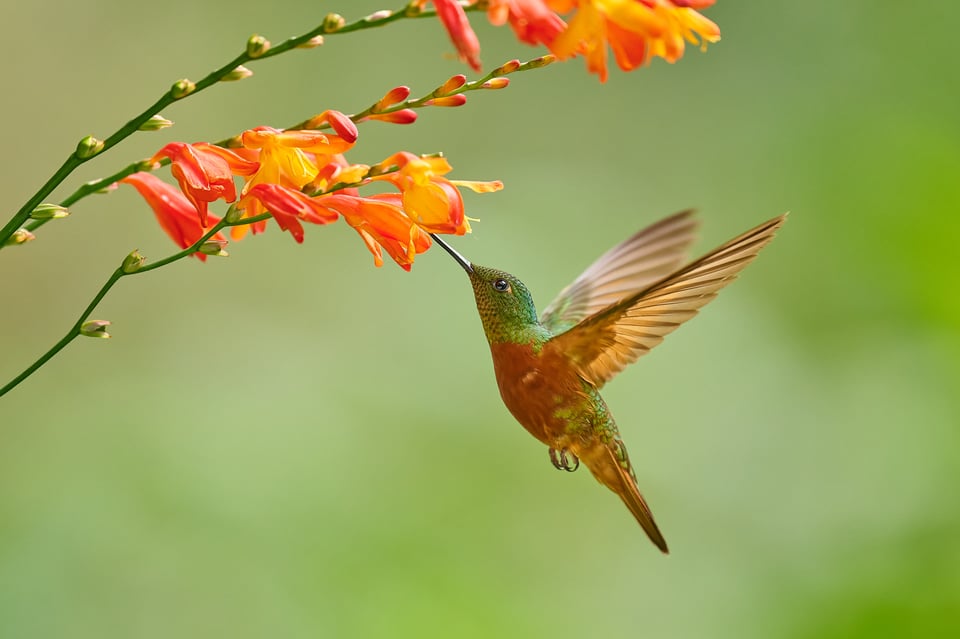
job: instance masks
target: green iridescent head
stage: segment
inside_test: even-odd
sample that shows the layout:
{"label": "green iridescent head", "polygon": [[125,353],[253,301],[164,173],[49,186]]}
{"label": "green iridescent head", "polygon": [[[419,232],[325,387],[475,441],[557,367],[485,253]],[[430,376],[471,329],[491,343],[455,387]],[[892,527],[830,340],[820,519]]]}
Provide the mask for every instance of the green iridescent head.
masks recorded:
{"label": "green iridescent head", "polygon": [[477,306],[487,338],[490,343],[500,343],[507,342],[524,343],[529,341],[530,329],[539,325],[536,310],[532,296],[526,286],[516,277],[503,271],[472,264],[435,235],[433,239],[454,258],[469,275],[474,292]]}

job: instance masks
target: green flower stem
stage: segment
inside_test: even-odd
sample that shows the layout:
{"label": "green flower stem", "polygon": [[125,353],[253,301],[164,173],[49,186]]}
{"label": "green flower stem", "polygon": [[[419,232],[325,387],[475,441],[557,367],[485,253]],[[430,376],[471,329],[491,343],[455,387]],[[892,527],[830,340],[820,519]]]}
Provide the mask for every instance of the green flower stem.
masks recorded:
{"label": "green flower stem", "polygon": [[[324,20],[317,28],[272,47],[254,59],[245,51],[199,81],[188,95],[193,95],[217,83],[238,66],[279,55],[306,43],[316,36],[342,34],[385,25],[406,18],[420,18],[436,16],[436,11],[416,9],[411,3],[397,10],[380,12],[339,27],[332,21]],[[158,100],[103,141],[102,149],[88,157],[81,158],[76,151],[72,153],[61,166],[0,230],[0,247],[17,230],[27,223],[32,211],[77,168],[93,157],[99,156],[138,130],[140,126],[166,107],[178,101],[171,87]],[[479,1],[466,10],[481,10],[485,4]],[[34,229],[40,225],[31,225]]]}
{"label": "green flower stem", "polygon": [[80,334],[81,327],[95,308],[116,282],[120,280],[125,274],[119,267],[111,275],[107,281],[101,288],[73,326],[60,340],[31,365],[0,389],[0,398],[30,376]]}
{"label": "green flower stem", "polygon": [[[104,189],[124,178],[144,169],[144,162],[136,162],[109,176],[85,183],[75,191],[59,203],[61,207],[68,208],[79,200]],[[50,219],[40,219],[30,220],[25,226],[26,230],[33,231],[52,220]],[[164,165],[169,164],[169,160],[163,157]]]}
{"label": "green flower stem", "polygon": [[271,218],[271,214],[265,213],[260,215],[241,219],[231,224],[222,220],[215,225],[203,236],[189,247],[179,252],[153,263],[147,264],[132,272],[125,272],[122,268],[118,268],[113,272],[65,335],[31,365],[0,389],[0,398],[22,382],[35,372],[81,334],[81,328],[99,304],[116,283],[124,277],[133,276],[153,270],[177,261],[198,252],[201,246],[225,227],[246,225]]}

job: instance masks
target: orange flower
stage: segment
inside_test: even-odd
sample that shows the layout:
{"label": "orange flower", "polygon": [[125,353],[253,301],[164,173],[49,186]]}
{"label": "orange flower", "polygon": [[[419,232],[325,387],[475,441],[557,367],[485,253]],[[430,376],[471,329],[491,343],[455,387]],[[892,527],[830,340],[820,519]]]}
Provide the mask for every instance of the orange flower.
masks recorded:
{"label": "orange flower", "polygon": [[628,71],[648,62],[654,56],[661,57],[672,63],[682,57],[686,41],[705,47],[707,42],[717,42],[720,38],[720,31],[716,24],[694,10],[712,5],[714,0],[547,0],[551,5],[561,11],[568,10],[575,5],[578,9],[567,29],[551,44],[551,51],[562,59],[582,53],[586,56],[588,70],[599,75],[602,82],[607,78],[606,47],[609,42],[619,68]]}
{"label": "orange flower", "polygon": [[259,167],[258,163],[246,160],[235,153],[221,147],[205,143],[189,144],[174,142],[165,146],[152,157],[151,162],[158,162],[163,156],[172,160],[171,173],[177,180],[183,193],[196,209],[202,226],[207,227],[208,203],[221,198],[228,202],[236,201],[236,190],[233,175],[249,176],[256,172]]}
{"label": "orange flower", "polygon": [[[184,249],[196,243],[206,232],[201,224],[195,207],[177,188],[148,173],[139,172],[123,178],[120,182],[133,186],[152,208],[161,227],[177,245]],[[201,253],[192,254],[203,262],[208,257]],[[211,239],[225,241],[222,234],[218,233]],[[219,221],[218,217],[208,216],[214,225]]]}
{"label": "orange flower", "polygon": [[[295,190],[299,190],[318,176],[322,167],[329,163],[332,158],[352,147],[353,143],[342,136],[322,133],[318,131],[304,130],[283,131],[269,127],[261,126],[244,132],[240,138],[245,149],[259,150],[260,169],[246,182],[238,207],[245,210],[245,217],[252,217],[263,212],[264,208],[258,199],[249,197],[249,191],[258,184],[276,184]],[[237,240],[246,233],[247,226],[233,227],[231,234]],[[263,229],[263,225],[253,225],[255,234]]]}
{"label": "orange flower", "polygon": [[502,182],[476,182],[452,181],[442,176],[453,169],[443,157],[422,158],[407,152],[400,152],[382,161],[382,165],[397,164],[399,171],[371,178],[378,181],[389,181],[400,189],[402,196],[402,208],[418,226],[429,232],[462,235],[470,231],[469,222],[465,216],[462,197],[456,186],[462,186],[478,192],[496,191],[502,188]]}
{"label": "orange flower", "polygon": [[488,7],[488,18],[492,24],[499,26],[509,21],[518,39],[526,44],[535,45],[542,44],[550,46],[556,37],[565,29],[566,25],[562,19],[541,0],[490,0]]}
{"label": "orange flower", "polygon": [[432,0],[437,14],[447,31],[450,38],[458,52],[461,61],[467,62],[474,71],[481,71],[479,56],[480,48],[479,41],[471,26],[464,10],[457,0]]}
{"label": "orange flower", "polygon": [[272,215],[282,230],[290,232],[298,243],[302,243],[304,235],[301,220],[320,225],[328,224],[336,221],[339,216],[336,211],[322,205],[317,198],[312,198],[301,192],[275,184],[260,183],[251,188],[248,194],[251,198],[256,198]]}
{"label": "orange flower", "polygon": [[425,251],[433,244],[428,233],[415,223],[401,208],[402,203],[399,194],[380,194],[369,197],[359,197],[354,189],[346,189],[342,192],[318,197],[318,203],[342,214],[349,225],[356,230],[373,256],[377,267],[383,266],[383,249],[405,270],[409,271],[417,254]]}

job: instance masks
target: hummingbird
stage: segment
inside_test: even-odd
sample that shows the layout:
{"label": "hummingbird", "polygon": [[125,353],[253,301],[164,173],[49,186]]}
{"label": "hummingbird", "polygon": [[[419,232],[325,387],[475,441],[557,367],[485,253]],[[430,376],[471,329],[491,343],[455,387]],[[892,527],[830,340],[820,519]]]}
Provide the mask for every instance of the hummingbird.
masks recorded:
{"label": "hummingbird", "polygon": [[662,341],[665,336],[693,317],[750,263],[786,221],[784,213],[740,235],[698,259],[683,265],[698,224],[692,211],[682,211],[646,227],[601,256],[555,298],[539,317],[530,291],[518,278],[504,271],[473,264],[434,234],[433,238],[468,274],[490,350],[501,398],[515,419],[533,436],[548,446],[551,463],[559,470],[574,472],[582,461],[597,480],[620,497],[652,542],[666,555],[668,547],[641,492],[618,426],[599,391],[607,381]]}

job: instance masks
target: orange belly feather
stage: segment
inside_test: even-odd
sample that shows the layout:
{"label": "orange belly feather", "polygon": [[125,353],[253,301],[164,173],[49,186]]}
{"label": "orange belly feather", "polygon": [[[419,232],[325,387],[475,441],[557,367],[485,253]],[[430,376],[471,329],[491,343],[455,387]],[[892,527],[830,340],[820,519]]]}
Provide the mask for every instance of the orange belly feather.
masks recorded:
{"label": "orange belly feather", "polygon": [[554,448],[567,448],[566,443],[571,436],[583,436],[572,432],[571,427],[581,426],[589,411],[590,401],[584,390],[584,383],[570,363],[554,352],[545,349],[538,351],[530,344],[496,343],[490,345],[497,380],[501,396],[506,406],[521,425],[540,441]]}

